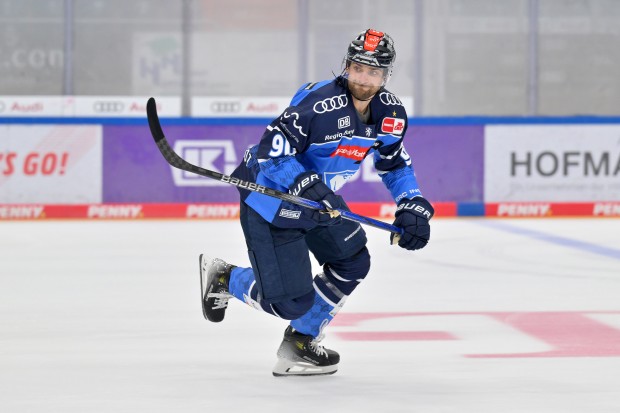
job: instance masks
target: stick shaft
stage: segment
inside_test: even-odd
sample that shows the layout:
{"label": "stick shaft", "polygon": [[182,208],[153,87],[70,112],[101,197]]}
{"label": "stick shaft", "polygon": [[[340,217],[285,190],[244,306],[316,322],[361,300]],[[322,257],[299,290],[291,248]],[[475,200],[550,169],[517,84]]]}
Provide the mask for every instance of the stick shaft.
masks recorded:
{"label": "stick shaft", "polygon": [[[179,169],[217,180],[251,191],[256,192],[311,209],[318,210],[325,210],[324,206],[318,202],[280,191],[251,182],[246,181],[194,165],[181,158],[170,146],[166,139],[160,124],[156,109],[156,104],[154,98],[149,98],[147,105],[147,114],[149,126],[153,137],[159,149],[163,156],[169,164]],[[335,209],[343,218],[348,220],[353,221],[398,234],[402,234],[404,230],[393,225],[371,218],[359,215],[349,211],[340,209]]]}

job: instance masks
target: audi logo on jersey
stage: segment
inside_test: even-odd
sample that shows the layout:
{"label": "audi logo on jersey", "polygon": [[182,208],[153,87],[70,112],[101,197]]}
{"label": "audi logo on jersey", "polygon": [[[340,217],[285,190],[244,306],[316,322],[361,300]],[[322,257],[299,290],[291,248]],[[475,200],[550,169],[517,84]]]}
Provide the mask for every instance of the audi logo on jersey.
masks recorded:
{"label": "audi logo on jersey", "polygon": [[335,96],[316,102],[313,108],[314,112],[318,114],[329,112],[343,108],[348,105],[348,99],[345,93],[340,95]]}
{"label": "audi logo on jersey", "polygon": [[391,93],[385,92],[381,92],[379,96],[380,97],[380,101],[386,105],[398,105],[403,106],[402,102],[398,97]]}

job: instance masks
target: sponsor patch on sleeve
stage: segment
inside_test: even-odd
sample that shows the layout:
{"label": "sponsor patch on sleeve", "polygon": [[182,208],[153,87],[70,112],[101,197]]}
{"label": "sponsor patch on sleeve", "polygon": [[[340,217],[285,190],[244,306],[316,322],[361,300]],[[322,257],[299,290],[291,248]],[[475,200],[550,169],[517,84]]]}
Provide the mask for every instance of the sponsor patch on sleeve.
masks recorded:
{"label": "sponsor patch on sleeve", "polygon": [[405,124],[405,120],[401,118],[385,117],[382,123],[381,130],[383,133],[387,133],[397,135],[401,135],[403,132]]}

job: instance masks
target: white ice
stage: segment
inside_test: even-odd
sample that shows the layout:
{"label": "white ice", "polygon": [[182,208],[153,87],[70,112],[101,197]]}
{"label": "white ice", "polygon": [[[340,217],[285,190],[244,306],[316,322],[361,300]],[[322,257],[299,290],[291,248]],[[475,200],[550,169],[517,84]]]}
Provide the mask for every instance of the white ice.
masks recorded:
{"label": "white ice", "polygon": [[[203,319],[199,300],[198,255],[203,251],[238,265],[249,265],[242,234],[236,221],[35,221],[0,222],[0,412],[292,412],[410,412],[543,413],[620,412],[620,273],[620,219],[445,219],[434,219],[432,241],[426,249],[413,253],[388,245],[388,234],[370,227],[367,231],[372,259],[372,271],[348,301],[338,318],[371,317],[354,325],[331,324],[323,344],[340,352],[342,360],[336,375],[310,378],[274,378],[270,373],[285,324],[234,300],[221,324],[212,324]],[[541,312],[560,322],[576,315],[585,325],[558,325],[544,317],[528,321],[539,333],[529,335],[510,324],[529,312]],[[553,330],[558,345],[570,354],[553,357],[535,356],[555,349],[540,337]],[[432,338],[433,331],[449,335],[452,339]],[[394,333],[413,336],[403,340],[396,340]],[[520,357],[501,357],[520,352]],[[346,338],[360,334],[361,340]]]}

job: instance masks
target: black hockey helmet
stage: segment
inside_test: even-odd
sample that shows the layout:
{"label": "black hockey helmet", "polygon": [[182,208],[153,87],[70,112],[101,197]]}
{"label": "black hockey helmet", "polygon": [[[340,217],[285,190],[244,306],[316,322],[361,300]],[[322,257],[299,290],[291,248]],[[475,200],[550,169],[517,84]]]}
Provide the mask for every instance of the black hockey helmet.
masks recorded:
{"label": "black hockey helmet", "polygon": [[385,79],[386,83],[391,75],[393,66],[396,56],[393,39],[387,34],[370,28],[357,36],[349,45],[345,59],[345,67],[349,66],[350,62],[355,62],[366,65],[385,69],[386,74]]}

